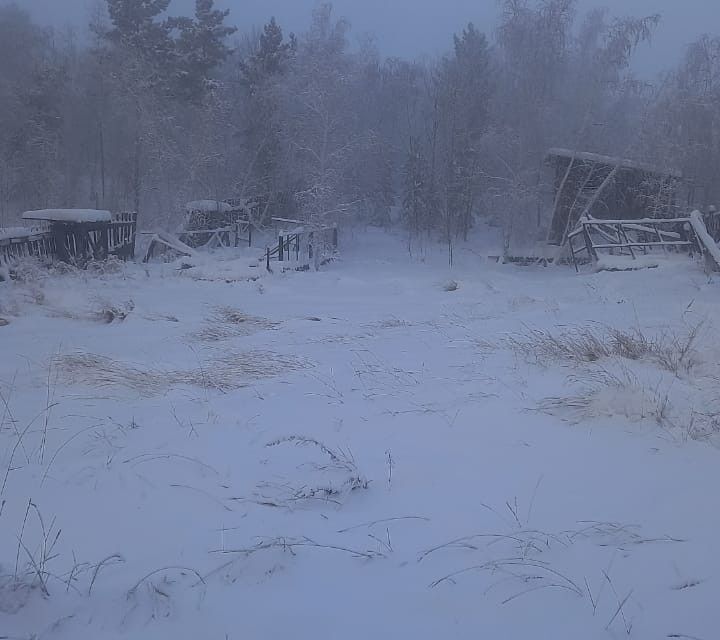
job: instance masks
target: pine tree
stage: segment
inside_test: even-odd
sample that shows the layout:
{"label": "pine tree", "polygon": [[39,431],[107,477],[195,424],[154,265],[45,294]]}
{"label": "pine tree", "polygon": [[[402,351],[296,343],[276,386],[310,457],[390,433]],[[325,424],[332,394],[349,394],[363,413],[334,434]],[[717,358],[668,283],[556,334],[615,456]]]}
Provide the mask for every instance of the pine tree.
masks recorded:
{"label": "pine tree", "polygon": [[264,218],[268,218],[276,212],[289,213],[287,208],[292,199],[288,191],[282,167],[283,148],[278,135],[278,115],[280,108],[278,100],[277,84],[289,69],[297,48],[295,37],[291,34],[287,40],[273,17],[260,34],[255,52],[240,64],[240,75],[247,102],[246,123],[244,134],[244,144],[252,162],[250,177],[252,197],[260,203]]}
{"label": "pine tree", "polygon": [[192,99],[199,99],[207,88],[212,72],[225,61],[232,51],[226,44],[227,38],[236,32],[237,28],[226,25],[225,21],[229,14],[229,10],[219,10],[214,7],[214,0],[196,0],[195,18],[177,18],[170,20],[170,25],[179,30],[177,45],[179,69],[178,84],[181,94]]}
{"label": "pine tree", "polygon": [[107,0],[108,11],[113,28],[105,34],[108,40],[121,50],[127,56],[134,56],[143,67],[142,72],[155,83],[159,83],[171,76],[176,54],[171,32],[172,25],[167,19],[163,20],[159,19],[168,8],[171,0]]}
{"label": "pine tree", "polygon": [[294,35],[290,34],[289,38],[286,42],[281,28],[274,17],[265,25],[259,38],[257,51],[246,61],[241,62],[240,68],[243,81],[251,95],[256,93],[265,82],[272,78],[280,75],[285,72],[290,61],[294,56],[297,48],[297,43]]}

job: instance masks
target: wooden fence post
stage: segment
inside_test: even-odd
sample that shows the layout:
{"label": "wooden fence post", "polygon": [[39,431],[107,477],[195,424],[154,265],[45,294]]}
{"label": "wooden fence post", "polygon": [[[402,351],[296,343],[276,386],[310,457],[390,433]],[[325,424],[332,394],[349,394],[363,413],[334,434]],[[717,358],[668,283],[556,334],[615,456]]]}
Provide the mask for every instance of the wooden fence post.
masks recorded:
{"label": "wooden fence post", "polygon": [[284,237],[281,235],[279,235],[278,246],[278,261],[281,261],[280,262],[284,261]]}

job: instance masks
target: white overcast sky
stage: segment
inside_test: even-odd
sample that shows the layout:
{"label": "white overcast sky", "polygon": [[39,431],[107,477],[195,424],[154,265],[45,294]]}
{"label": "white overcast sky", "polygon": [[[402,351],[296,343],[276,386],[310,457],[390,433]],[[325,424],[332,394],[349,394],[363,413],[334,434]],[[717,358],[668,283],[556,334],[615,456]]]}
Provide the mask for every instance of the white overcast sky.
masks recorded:
{"label": "white overcast sky", "polygon": [[[334,0],[337,15],[350,19],[355,37],[368,32],[374,33],[382,54],[412,57],[438,53],[449,48],[452,34],[471,20],[481,29],[489,33],[493,29],[498,12],[496,0]],[[681,56],[686,45],[703,33],[712,32],[720,36],[720,0],[580,0],[581,12],[595,6],[605,6],[618,15],[647,15],[657,12],[663,14],[663,20],[652,45],[640,53],[637,62],[639,70],[648,73],[672,66]],[[287,30],[302,31],[307,25],[315,0],[217,0],[217,6],[231,9],[231,21],[242,30],[261,24],[274,15]],[[89,4],[98,0],[14,0],[17,4],[30,10],[36,20],[46,24],[62,25],[66,24],[85,25]],[[175,12],[189,12],[194,4],[193,0],[171,0]],[[1,5],[9,0],[0,0]]]}

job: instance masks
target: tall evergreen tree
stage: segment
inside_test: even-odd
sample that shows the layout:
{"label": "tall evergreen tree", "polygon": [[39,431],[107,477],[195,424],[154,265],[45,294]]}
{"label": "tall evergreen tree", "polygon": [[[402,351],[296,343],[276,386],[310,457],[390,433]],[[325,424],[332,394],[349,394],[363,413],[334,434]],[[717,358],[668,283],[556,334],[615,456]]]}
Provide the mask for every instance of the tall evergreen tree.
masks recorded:
{"label": "tall evergreen tree", "polygon": [[178,86],[182,95],[195,99],[201,97],[208,85],[212,72],[218,68],[232,52],[226,42],[228,37],[236,32],[237,28],[224,24],[230,10],[219,10],[215,8],[214,0],[195,0],[195,18],[177,18],[170,20],[169,24],[180,31],[177,41],[177,48],[179,69]]}
{"label": "tall evergreen tree", "polygon": [[170,4],[170,0],[107,0],[108,12],[113,27],[106,34],[107,39],[122,51],[124,55],[135,57],[142,67],[142,72],[155,82],[165,79],[172,73],[172,67],[175,60],[175,44],[171,35],[172,23],[166,19],[161,19]]}
{"label": "tall evergreen tree", "polygon": [[277,23],[276,18],[272,17],[269,23],[265,25],[259,37],[257,49],[248,60],[241,62],[240,68],[243,82],[252,95],[267,81],[285,72],[291,59],[295,55],[297,44],[295,36],[290,34],[289,39],[285,40],[282,29]]}
{"label": "tall evergreen tree", "polygon": [[261,205],[264,221],[274,213],[287,213],[292,201],[283,167],[284,148],[280,141],[278,120],[280,108],[277,86],[290,67],[297,50],[296,38],[292,34],[286,39],[274,16],[264,27],[258,39],[255,51],[245,60],[240,63],[240,76],[245,94],[246,106],[243,142],[249,156],[249,168],[243,195],[252,195]]}

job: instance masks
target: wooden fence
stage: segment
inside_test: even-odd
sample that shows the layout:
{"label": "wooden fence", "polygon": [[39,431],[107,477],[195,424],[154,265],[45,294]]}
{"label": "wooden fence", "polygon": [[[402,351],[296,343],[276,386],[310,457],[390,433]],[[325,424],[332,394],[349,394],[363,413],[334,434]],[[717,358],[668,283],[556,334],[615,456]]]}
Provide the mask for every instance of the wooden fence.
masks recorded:
{"label": "wooden fence", "polygon": [[55,238],[46,227],[37,227],[24,231],[14,230],[12,235],[0,235],[0,265],[8,265],[29,257],[50,258],[56,254]]}

